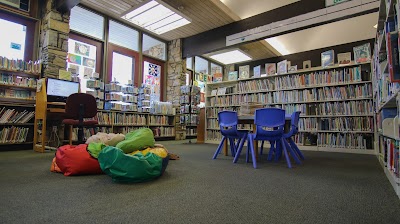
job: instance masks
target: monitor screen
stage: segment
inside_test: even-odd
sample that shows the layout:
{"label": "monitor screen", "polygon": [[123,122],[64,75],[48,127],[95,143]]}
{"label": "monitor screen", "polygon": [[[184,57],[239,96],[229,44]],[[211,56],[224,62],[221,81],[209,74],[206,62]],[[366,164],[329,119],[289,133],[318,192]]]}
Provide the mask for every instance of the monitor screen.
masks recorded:
{"label": "monitor screen", "polygon": [[79,91],[79,83],[75,82],[57,79],[48,78],[47,81],[47,95],[50,96],[61,97],[66,98],[72,94],[74,93],[78,93]]}

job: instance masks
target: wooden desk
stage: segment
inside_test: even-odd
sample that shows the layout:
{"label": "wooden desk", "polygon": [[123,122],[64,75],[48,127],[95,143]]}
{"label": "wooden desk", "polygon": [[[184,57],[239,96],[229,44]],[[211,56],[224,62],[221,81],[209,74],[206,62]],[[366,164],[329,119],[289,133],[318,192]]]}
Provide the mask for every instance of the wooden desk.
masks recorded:
{"label": "wooden desk", "polygon": [[[253,133],[255,133],[256,129],[256,125],[254,125],[254,115],[241,115],[243,116],[238,116],[238,123],[241,124],[253,124]],[[289,131],[290,129],[291,119],[291,115],[286,115],[285,118],[285,122],[284,131],[285,133]],[[228,154],[228,142],[227,138],[224,142],[224,155],[227,156]],[[254,140],[254,148],[256,156],[257,159],[258,157],[258,141],[256,140]]]}
{"label": "wooden desk", "polygon": [[[38,93],[37,91],[36,98],[35,116],[34,123],[34,132],[33,149],[38,152],[44,152],[47,147],[46,144],[47,140],[46,135],[47,130],[46,129],[48,117],[50,116],[56,119],[62,119],[65,112],[65,102],[47,102],[46,85],[46,81],[44,77],[41,82],[41,88]],[[42,125],[39,129],[39,122]],[[40,138],[39,135],[39,130],[40,132]]]}

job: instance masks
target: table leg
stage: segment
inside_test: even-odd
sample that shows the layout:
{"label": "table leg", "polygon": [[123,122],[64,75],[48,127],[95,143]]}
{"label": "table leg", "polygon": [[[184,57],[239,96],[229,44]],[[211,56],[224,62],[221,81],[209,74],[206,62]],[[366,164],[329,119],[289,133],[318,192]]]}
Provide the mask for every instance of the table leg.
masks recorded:
{"label": "table leg", "polygon": [[[255,139],[253,143],[254,147],[254,151],[257,161],[258,159],[258,141],[256,140]],[[257,132],[256,131],[256,126],[257,125],[253,124],[253,133]]]}
{"label": "table leg", "polygon": [[228,141],[227,137],[224,141],[223,148],[224,146],[223,151],[224,149],[224,155],[227,156],[228,156]]}

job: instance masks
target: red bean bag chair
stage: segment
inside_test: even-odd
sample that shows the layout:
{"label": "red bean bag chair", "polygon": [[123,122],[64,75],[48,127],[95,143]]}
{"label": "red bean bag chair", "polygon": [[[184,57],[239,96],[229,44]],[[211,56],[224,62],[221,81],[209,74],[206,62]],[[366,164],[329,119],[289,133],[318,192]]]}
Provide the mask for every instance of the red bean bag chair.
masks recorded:
{"label": "red bean bag chair", "polygon": [[99,162],[88,153],[87,148],[88,144],[81,144],[76,146],[72,145],[66,145],[59,147],[56,153],[56,163],[65,176],[77,175],[92,174],[101,174],[103,173],[100,167]]}

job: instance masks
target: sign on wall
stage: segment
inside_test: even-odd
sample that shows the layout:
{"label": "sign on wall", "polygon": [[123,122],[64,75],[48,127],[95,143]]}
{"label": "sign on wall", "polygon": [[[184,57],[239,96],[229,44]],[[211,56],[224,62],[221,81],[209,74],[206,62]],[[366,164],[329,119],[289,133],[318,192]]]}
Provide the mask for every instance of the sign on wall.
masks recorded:
{"label": "sign on wall", "polygon": [[326,7],[342,3],[350,0],[325,0],[326,4],[325,3]]}

